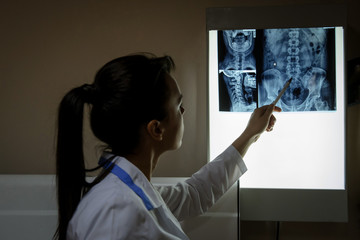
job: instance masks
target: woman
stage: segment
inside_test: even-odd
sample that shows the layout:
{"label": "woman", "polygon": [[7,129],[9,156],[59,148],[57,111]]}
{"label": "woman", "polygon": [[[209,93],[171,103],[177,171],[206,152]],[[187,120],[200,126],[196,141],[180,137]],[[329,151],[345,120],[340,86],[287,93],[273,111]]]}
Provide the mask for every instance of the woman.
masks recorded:
{"label": "woman", "polygon": [[[254,111],[244,132],[221,154],[213,161],[207,164],[185,182],[172,186],[155,187],[149,182],[160,157],[165,151],[177,149],[181,146],[184,128],[183,121],[184,108],[182,104],[182,95],[176,81],[170,74],[174,69],[174,61],[168,56],[158,58],[148,54],[127,56],[115,59],[103,66],[97,73],[93,84],[87,84],[73,89],[64,96],[59,108],[57,152],[57,179],[59,214],[59,221],[55,239],[189,239],[182,230],[179,221],[205,212],[247,170],[242,158],[250,145],[255,142],[263,131],[271,131],[275,123],[275,119],[271,112],[281,110],[271,105],[262,107]],[[104,169],[92,183],[85,182],[86,172],[91,170],[85,169],[82,137],[84,103],[91,105],[90,121],[92,130],[95,136],[107,145],[98,165]]]}

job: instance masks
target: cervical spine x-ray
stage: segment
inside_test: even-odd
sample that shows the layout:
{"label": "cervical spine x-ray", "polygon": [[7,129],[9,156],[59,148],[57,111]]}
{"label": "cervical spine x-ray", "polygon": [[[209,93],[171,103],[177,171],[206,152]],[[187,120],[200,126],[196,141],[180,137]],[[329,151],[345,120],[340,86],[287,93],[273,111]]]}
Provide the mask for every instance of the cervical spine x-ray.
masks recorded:
{"label": "cervical spine x-ray", "polygon": [[277,104],[284,111],[329,111],[336,110],[335,73],[334,61],[335,63],[334,45],[335,33],[333,28],[292,28],[288,29],[242,30],[226,30],[218,32],[218,56],[219,78],[219,111],[242,112],[252,112],[256,107],[272,103],[275,99],[286,81],[293,78],[290,86]]}

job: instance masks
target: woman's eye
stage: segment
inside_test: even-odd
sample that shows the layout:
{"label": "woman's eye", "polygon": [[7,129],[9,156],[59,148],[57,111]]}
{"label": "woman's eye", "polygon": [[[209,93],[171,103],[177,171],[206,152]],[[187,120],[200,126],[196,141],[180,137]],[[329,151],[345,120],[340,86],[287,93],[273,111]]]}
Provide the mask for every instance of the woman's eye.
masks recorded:
{"label": "woman's eye", "polygon": [[184,105],[180,105],[180,110],[182,114],[186,111],[185,110],[183,106]]}

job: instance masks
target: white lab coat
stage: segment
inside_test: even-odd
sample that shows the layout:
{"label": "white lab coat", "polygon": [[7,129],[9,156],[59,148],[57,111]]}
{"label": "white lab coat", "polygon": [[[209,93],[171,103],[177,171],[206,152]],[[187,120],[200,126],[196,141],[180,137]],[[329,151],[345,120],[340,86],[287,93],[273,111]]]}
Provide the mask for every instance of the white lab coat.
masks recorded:
{"label": "white lab coat", "polygon": [[234,147],[230,146],[213,161],[204,166],[190,178],[184,182],[171,186],[162,186],[154,187],[138,168],[124,158],[116,157],[113,161],[131,176],[134,183],[141,188],[155,208],[149,211],[140,197],[115,175],[111,173],[103,180],[92,188],[80,202],[68,226],[67,235],[67,240],[93,240],[104,239],[108,240],[123,239],[189,239],[181,228],[179,221],[191,216],[195,216],[206,212],[238,179],[246,171],[246,167],[239,153]]}

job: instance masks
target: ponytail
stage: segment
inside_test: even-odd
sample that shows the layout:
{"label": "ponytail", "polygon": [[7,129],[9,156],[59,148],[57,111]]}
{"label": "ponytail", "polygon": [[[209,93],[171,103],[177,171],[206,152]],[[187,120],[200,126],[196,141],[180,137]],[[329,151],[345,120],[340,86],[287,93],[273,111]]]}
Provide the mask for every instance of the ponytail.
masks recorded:
{"label": "ponytail", "polygon": [[91,85],[84,84],[86,85],[73,89],[66,94],[59,105],[58,120],[57,145],[56,158],[57,192],[58,206],[58,227],[53,239],[60,239],[58,240],[66,239],[66,234],[67,226],[82,196],[86,182],[85,177],[86,177],[85,170],[83,147],[83,121],[84,103],[89,102],[89,90]]}

